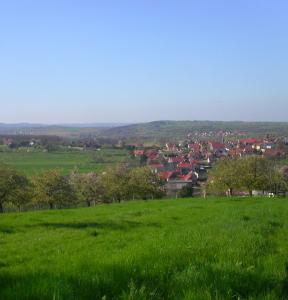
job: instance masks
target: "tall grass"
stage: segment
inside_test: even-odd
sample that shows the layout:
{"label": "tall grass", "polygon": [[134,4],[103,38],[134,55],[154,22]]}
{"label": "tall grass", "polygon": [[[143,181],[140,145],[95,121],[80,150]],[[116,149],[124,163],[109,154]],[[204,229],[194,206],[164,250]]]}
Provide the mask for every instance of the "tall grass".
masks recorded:
{"label": "tall grass", "polygon": [[65,210],[32,212],[20,214],[8,214],[0,217],[0,299],[152,299],[288,299],[288,276],[287,272],[288,256],[288,203],[286,199],[237,198],[230,200],[217,198],[208,200],[194,199],[132,202],[99,207]]}

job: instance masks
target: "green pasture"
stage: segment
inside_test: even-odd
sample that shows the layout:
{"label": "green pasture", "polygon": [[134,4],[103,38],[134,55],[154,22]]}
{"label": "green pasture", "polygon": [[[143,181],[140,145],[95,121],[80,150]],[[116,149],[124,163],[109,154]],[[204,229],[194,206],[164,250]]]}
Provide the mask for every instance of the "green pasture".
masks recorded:
{"label": "green pasture", "polygon": [[0,216],[0,299],[133,299],[137,300],[146,299],[199,299],[288,299],[288,200],[284,198],[234,198],[230,199],[218,198],[208,199],[162,200],[130,202],[86,208],[4,214]]}
{"label": "green pasture", "polygon": [[40,172],[57,168],[61,170],[66,175],[76,168],[81,172],[102,171],[108,167],[114,165],[123,160],[127,157],[127,150],[111,149],[103,149],[100,151],[79,151],[47,152],[15,152],[0,152],[0,163],[4,163],[22,172],[27,175],[34,175]]}

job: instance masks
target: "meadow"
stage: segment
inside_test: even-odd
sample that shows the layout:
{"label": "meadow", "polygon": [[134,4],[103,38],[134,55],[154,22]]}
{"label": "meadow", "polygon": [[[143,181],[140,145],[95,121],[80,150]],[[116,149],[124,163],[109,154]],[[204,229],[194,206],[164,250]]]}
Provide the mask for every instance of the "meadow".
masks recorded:
{"label": "meadow", "polygon": [[37,173],[53,169],[60,169],[63,174],[68,174],[76,168],[82,173],[96,171],[94,172],[104,171],[107,167],[115,165],[126,158],[128,154],[126,150],[118,149],[101,149],[101,151],[64,151],[50,152],[36,151],[32,152],[22,151],[14,151],[0,152],[0,163],[4,163],[29,176],[32,175],[36,175]]}
{"label": "meadow", "polygon": [[138,299],[198,299],[288,299],[288,201],[284,198],[233,198],[229,199],[219,198],[198,199],[188,199],[139,201],[85,208],[4,214],[0,216],[0,299]]}

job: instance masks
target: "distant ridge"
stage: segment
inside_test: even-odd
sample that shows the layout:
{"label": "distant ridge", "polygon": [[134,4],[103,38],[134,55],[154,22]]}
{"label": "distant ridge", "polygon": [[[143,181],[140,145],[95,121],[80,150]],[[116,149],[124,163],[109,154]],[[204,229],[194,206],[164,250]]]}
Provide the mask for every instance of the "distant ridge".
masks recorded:
{"label": "distant ridge", "polygon": [[156,121],[145,123],[131,124],[114,128],[110,128],[101,133],[105,135],[114,138],[118,137],[125,138],[135,137],[142,138],[157,138],[161,137],[168,138],[185,138],[189,133],[197,131],[242,131],[249,135],[258,134],[256,135],[273,134],[288,136],[288,122],[255,122],[233,121],[177,121],[163,120],[161,121]]}
{"label": "distant ridge", "polygon": [[30,128],[49,127],[59,127],[86,128],[98,128],[107,127],[105,128],[124,126],[129,124],[127,123],[80,123],[76,123],[52,124],[32,123],[0,123],[0,128]]}
{"label": "distant ridge", "polygon": [[98,136],[101,131],[109,129],[120,126],[127,125],[122,123],[102,123],[80,124],[47,124],[25,123],[18,123],[12,124],[0,123],[0,134],[5,135],[51,135],[58,136],[73,137],[77,138],[84,135],[93,136]]}
{"label": "distant ridge", "polygon": [[12,124],[0,123],[0,134],[18,134],[43,135],[72,136],[76,138],[80,136],[90,136],[117,139],[131,139],[153,140],[158,141],[159,139],[172,140],[177,140],[186,138],[189,133],[202,132],[214,132],[229,131],[241,133],[246,136],[263,136],[268,134],[288,137],[288,122],[255,122],[233,121],[180,121],[163,120],[144,123],[127,124],[123,123],[100,123],[78,124],[74,123],[68,124],[59,124],[51,125],[27,123],[20,123]]}

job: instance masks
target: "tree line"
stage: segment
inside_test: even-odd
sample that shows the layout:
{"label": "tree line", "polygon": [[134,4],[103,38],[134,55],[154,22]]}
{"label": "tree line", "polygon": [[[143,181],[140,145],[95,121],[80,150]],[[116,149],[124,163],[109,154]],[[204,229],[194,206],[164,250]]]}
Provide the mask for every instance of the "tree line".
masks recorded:
{"label": "tree line", "polygon": [[89,206],[101,203],[121,202],[123,200],[150,199],[163,197],[165,194],[163,186],[163,182],[158,175],[151,172],[150,168],[146,167],[129,168],[123,164],[110,169],[102,174],[92,173],[81,174],[76,170],[67,176],[61,174],[60,170],[52,170],[41,173],[36,176],[29,178],[15,170],[5,165],[0,165],[0,213],[4,212],[5,208],[16,208],[20,211],[24,209],[60,208],[78,206],[84,203]]}
{"label": "tree line", "polygon": [[287,168],[281,169],[276,165],[274,161],[258,156],[249,156],[242,158],[224,158],[219,160],[215,165],[209,174],[208,191],[213,194],[225,192],[232,196],[237,191],[246,191],[251,196],[254,190],[265,192],[269,192],[277,195],[282,192],[286,192],[288,188],[288,173]]}
{"label": "tree line", "polygon": [[[60,170],[53,170],[44,172],[30,178],[5,165],[0,165],[0,214],[7,210],[16,208],[20,211],[24,209],[60,208],[78,206],[85,204],[88,206],[104,203],[120,202],[124,200],[149,199],[160,198],[165,195],[165,183],[157,174],[153,173],[149,167],[130,167],[126,164],[121,164],[101,174],[95,173],[80,173],[76,170],[68,175],[62,175]],[[288,190],[288,168],[279,169],[273,161],[257,156],[251,156],[242,158],[224,158],[219,160],[213,167],[209,173],[207,186],[205,184],[205,196],[207,191],[211,194],[216,195],[223,193],[231,196],[237,192],[245,191],[251,195],[254,190],[273,193],[277,195]]]}

